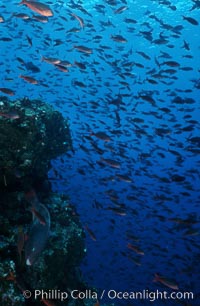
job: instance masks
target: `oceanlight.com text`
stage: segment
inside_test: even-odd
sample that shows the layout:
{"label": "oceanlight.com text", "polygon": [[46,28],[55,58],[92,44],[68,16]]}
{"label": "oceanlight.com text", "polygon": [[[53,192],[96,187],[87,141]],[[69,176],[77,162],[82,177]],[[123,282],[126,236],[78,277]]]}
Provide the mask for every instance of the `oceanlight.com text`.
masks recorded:
{"label": "oceanlight.com text", "polygon": [[90,290],[81,291],[79,290],[67,290],[66,292],[59,290],[39,290],[37,289],[32,292],[26,289],[23,293],[24,298],[28,299],[30,298],[46,300],[58,300],[63,301],[69,299],[79,299],[102,300],[103,298],[107,298],[112,301],[117,300],[150,300],[148,301],[153,302],[156,300],[194,300],[194,292],[187,292],[175,291],[171,292],[155,290],[155,291],[144,290],[140,291],[117,291],[112,289],[110,290],[104,290],[97,292]]}
{"label": "oceanlight.com text", "polygon": [[[164,299],[168,300],[172,299],[173,300],[193,300],[194,298],[194,293],[192,292],[188,292],[172,291],[174,292],[160,291],[159,290],[153,291],[145,290],[139,291],[125,292],[120,292],[113,290],[109,290],[107,293],[107,298],[114,300],[114,299],[118,299],[123,300],[121,299],[128,300],[150,300],[148,301],[153,302],[156,300],[164,300]],[[106,294],[106,291],[105,293],[102,295]]]}

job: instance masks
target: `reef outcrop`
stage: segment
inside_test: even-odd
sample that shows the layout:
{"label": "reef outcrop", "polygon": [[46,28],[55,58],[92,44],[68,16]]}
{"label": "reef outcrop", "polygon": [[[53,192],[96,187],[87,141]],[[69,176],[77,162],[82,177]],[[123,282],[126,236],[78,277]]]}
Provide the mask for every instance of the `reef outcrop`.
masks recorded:
{"label": "reef outcrop", "polygon": [[[0,97],[0,302],[1,306],[45,305],[63,305],[62,301],[45,301],[41,296],[35,299],[33,290],[57,290],[69,292],[74,289],[85,290],[86,288],[79,269],[79,265],[85,254],[84,233],[76,211],[71,205],[67,196],[52,193],[47,174],[51,166],[50,161],[60,155],[73,148],[68,123],[59,112],[55,111],[51,106],[38,100],[31,101],[27,99],[11,101],[4,97]],[[37,244],[33,244],[32,251],[39,246],[39,254],[34,264],[27,265],[24,248],[30,238],[31,227],[35,231],[34,227],[39,229],[34,238]],[[48,237],[41,249],[41,235],[40,229],[47,224],[48,217]],[[83,301],[66,299],[64,305],[84,305]],[[32,297],[26,298],[22,293],[28,289]],[[32,197],[29,196],[32,191]]]}
{"label": "reef outcrop", "polygon": [[53,110],[51,106],[42,102],[39,100],[30,100],[26,98],[22,100],[10,101],[2,96],[0,99],[0,190],[12,190],[29,188],[31,186],[39,185],[45,182],[50,165],[49,164],[51,160],[64,153],[68,150],[72,150],[72,143],[68,124],[59,112]]}

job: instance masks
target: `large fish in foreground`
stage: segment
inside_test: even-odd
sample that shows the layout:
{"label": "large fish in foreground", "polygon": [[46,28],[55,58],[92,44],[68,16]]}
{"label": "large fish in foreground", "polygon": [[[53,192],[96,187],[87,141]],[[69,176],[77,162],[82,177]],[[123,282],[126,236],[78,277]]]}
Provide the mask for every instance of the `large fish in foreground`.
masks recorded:
{"label": "large fish in foreground", "polygon": [[48,240],[50,231],[50,215],[48,209],[44,205],[40,203],[35,193],[31,192],[27,197],[28,201],[32,204],[31,210],[33,217],[33,221],[29,232],[27,236],[27,239],[25,245],[25,256],[26,264],[29,265],[33,265],[39,256],[40,254],[44,249]]}
{"label": "large fish in foreground", "polygon": [[34,223],[32,226],[28,235],[28,237],[27,241],[25,245],[25,256],[26,264],[30,266],[31,265],[33,265],[38,258],[40,254],[44,249],[46,245],[47,241],[49,237],[49,228],[46,226],[44,226],[40,223]]}
{"label": "large fish in foreground", "polygon": [[47,5],[40,2],[32,1],[23,0],[18,4],[21,5],[25,5],[35,12],[41,15],[46,17],[50,17],[53,16],[53,13],[51,9]]}

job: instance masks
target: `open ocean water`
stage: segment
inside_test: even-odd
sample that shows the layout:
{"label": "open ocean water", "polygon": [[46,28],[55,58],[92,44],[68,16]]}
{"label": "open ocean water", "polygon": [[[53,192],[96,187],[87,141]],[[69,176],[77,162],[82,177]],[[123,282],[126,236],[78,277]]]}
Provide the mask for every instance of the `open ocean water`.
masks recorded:
{"label": "open ocean water", "polygon": [[[75,206],[86,232],[87,255],[82,264],[82,274],[89,285],[106,291],[103,301],[117,305],[200,305],[200,227],[199,223],[200,187],[200,41],[200,1],[147,0],[123,1],[113,0],[103,1],[42,1],[53,10],[53,16],[42,20],[37,18],[42,15],[16,1],[0,1],[0,15],[2,19],[0,25],[0,61],[1,87],[13,89],[14,93],[11,99],[27,98],[32,99],[40,99],[52,105],[69,120],[74,150],[52,162],[52,170],[48,173],[54,191],[69,195],[71,204]],[[137,300],[118,297],[113,298],[115,292],[134,292],[138,291],[155,292],[179,292],[175,299],[158,299],[151,303],[149,298]],[[184,292],[193,292],[194,299],[183,298]],[[36,84],[27,80],[27,76],[36,79]],[[111,296],[107,296],[110,289]]]}

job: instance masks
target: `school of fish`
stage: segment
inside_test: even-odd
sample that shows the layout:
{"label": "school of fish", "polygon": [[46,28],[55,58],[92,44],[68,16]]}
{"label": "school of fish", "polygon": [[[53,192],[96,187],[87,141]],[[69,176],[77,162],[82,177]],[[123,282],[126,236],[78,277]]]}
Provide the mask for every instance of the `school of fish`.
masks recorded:
{"label": "school of fish", "polygon": [[[120,0],[89,1],[59,0],[33,1],[23,0],[19,2],[2,0],[0,6],[0,70],[1,76],[0,93],[14,99],[22,98],[27,95],[31,99],[39,98],[51,104],[69,119],[74,150],[52,162],[52,169],[49,176],[55,190],[70,195],[72,203],[77,208],[87,236],[88,254],[83,268],[89,283],[97,287],[121,289],[130,288],[136,290],[148,288],[197,292],[200,272],[199,255],[200,239],[199,213],[200,195],[200,99],[200,62],[199,58],[200,40],[200,0],[183,1],[167,0],[136,1]],[[18,118],[18,114],[1,113],[0,118],[14,119]],[[200,305],[195,300],[189,303],[177,300],[177,305]],[[45,226],[36,218],[38,231]],[[158,305],[165,305],[165,301],[159,301]],[[48,235],[44,234],[44,243]]]}

